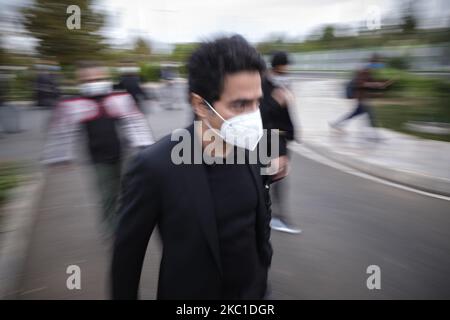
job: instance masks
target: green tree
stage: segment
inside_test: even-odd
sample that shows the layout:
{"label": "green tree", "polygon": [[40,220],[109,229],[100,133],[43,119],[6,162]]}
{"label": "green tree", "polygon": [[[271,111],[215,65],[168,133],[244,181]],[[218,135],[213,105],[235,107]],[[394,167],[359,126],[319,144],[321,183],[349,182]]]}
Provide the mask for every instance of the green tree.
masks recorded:
{"label": "green tree", "polygon": [[5,65],[7,62],[7,53],[4,49],[2,45],[2,37],[0,34],[0,66]]}
{"label": "green tree", "polygon": [[135,42],[133,50],[133,52],[139,60],[144,61],[150,59],[151,55],[151,51],[152,51],[150,46],[144,39],[140,38],[138,38]]}
{"label": "green tree", "polygon": [[328,26],[324,28],[321,40],[325,42],[329,42],[335,39],[334,31],[334,27],[332,26]]}
{"label": "green tree", "polygon": [[[37,51],[45,57],[55,57],[57,61],[64,65],[70,65],[75,63],[79,60],[92,59],[99,59],[103,55],[103,51],[106,47],[103,37],[98,33],[104,24],[105,18],[104,14],[93,10],[91,0],[35,0],[32,4],[22,9],[24,27],[31,35],[38,39]],[[66,11],[69,5],[78,5],[81,11],[81,24],[79,29],[68,29],[66,22],[71,14]]]}
{"label": "green tree", "polygon": [[415,32],[417,27],[417,20],[414,13],[415,13],[415,9],[414,2],[409,0],[408,0],[404,2],[403,6],[403,10],[405,13],[402,19],[402,23],[401,26],[404,34],[411,34]]}
{"label": "green tree", "polygon": [[415,32],[417,24],[416,19],[412,14],[408,14],[410,15],[406,15],[403,19],[403,23],[402,28],[404,33],[406,33],[410,34]]}
{"label": "green tree", "polygon": [[176,44],[174,49],[170,57],[171,60],[179,62],[186,63],[188,59],[194,50],[198,47],[198,43],[179,43],[177,44]]}

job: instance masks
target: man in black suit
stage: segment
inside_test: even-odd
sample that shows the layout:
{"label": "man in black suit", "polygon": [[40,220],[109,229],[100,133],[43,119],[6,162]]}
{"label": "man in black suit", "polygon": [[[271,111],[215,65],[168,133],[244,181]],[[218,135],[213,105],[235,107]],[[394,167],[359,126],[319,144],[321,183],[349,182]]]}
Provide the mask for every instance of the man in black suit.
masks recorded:
{"label": "man in black suit", "polygon": [[[262,97],[261,80],[265,65],[258,52],[239,35],[204,43],[193,53],[188,63],[189,81],[189,97],[197,121],[184,131],[188,147],[178,153],[179,141],[168,136],[141,152],[134,161],[125,177],[120,214],[122,218],[117,231],[112,260],[112,298],[117,299],[137,299],[140,276],[147,245],[154,227],[158,226],[163,246],[158,289],[158,299],[262,299],[266,294],[267,273],[271,262],[272,250],[270,243],[270,206],[268,176],[261,175],[261,165],[249,161],[239,164],[234,161],[236,154],[243,150],[247,161],[262,135],[262,123],[259,111],[259,104]],[[188,160],[180,164],[178,156]],[[195,159],[199,153],[202,160]]]}

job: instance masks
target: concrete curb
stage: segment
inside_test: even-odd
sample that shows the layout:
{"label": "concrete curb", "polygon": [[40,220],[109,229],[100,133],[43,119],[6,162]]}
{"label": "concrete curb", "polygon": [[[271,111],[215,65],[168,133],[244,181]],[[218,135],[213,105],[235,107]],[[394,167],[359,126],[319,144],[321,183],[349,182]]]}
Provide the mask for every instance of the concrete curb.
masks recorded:
{"label": "concrete curb", "polygon": [[345,165],[352,168],[379,178],[423,191],[445,196],[450,196],[450,180],[433,176],[429,176],[416,172],[398,169],[380,165],[359,159],[347,154],[341,153],[326,146],[315,143],[305,141],[303,144],[310,149],[327,158]]}
{"label": "concrete curb", "polygon": [[3,208],[4,221],[0,235],[0,300],[9,300],[16,299],[26,259],[35,220],[37,213],[37,208],[43,192],[46,180],[46,176],[42,173],[35,174],[26,182],[13,189],[10,199]]}

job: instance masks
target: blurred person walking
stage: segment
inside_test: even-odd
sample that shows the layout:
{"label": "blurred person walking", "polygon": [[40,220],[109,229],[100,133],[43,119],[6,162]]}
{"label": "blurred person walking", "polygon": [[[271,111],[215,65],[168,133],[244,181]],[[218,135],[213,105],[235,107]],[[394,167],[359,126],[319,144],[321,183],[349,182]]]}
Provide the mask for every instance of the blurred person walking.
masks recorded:
{"label": "blurred person walking", "polygon": [[167,110],[172,110],[180,107],[176,105],[179,101],[176,99],[178,94],[179,93],[175,91],[178,89],[177,84],[177,79],[179,76],[177,68],[178,68],[178,64],[172,62],[162,63],[160,67],[160,79],[162,83],[159,92],[159,98],[160,106]]}
{"label": "blurred person walking", "polygon": [[36,105],[39,107],[51,108],[55,107],[61,94],[59,87],[58,73],[60,69],[56,63],[52,61],[44,61],[40,64],[36,65],[37,73],[34,90],[35,90],[35,95]]}
{"label": "blurred person walking", "polygon": [[17,75],[13,73],[3,73],[3,70],[1,70],[0,75],[0,138],[2,137],[2,133],[19,133],[23,131],[21,127],[21,110],[16,105],[14,101],[13,92],[13,87],[12,83],[15,81]]}
{"label": "blurred person walking", "polygon": [[153,141],[147,122],[129,94],[121,92],[113,92],[113,86],[106,68],[94,62],[84,62],[77,68],[77,74],[81,96],[61,101],[56,108],[49,127],[48,140],[44,149],[43,162],[47,164],[65,163],[73,159],[73,143],[77,133],[82,129],[86,135],[88,151],[93,165],[102,207],[102,215],[101,219],[105,237],[112,236],[117,222],[116,206],[120,184],[121,168],[124,157],[124,149],[122,145],[123,139],[132,147],[138,148],[150,145]]}
{"label": "blurred person walking", "polygon": [[119,69],[120,74],[119,78],[119,82],[114,86],[115,89],[127,91],[133,98],[136,104],[141,112],[145,113],[145,100],[148,100],[149,98],[146,92],[142,88],[140,84],[139,68],[134,64],[130,62],[125,62]]}
{"label": "blurred person walking", "polygon": [[1,128],[0,134],[0,138],[2,138],[2,131],[5,131],[4,126],[5,128],[5,123],[4,123],[6,120],[4,114],[3,116],[4,105],[6,101],[6,99],[8,88],[8,83],[6,75],[1,72],[0,75],[0,130]]}
{"label": "blurred person walking", "polygon": [[[197,121],[186,129],[179,131],[187,134],[188,150],[183,150],[183,156],[188,158],[187,162],[175,164],[172,153],[179,143],[167,136],[140,153],[126,174],[120,210],[121,220],[117,232],[112,262],[112,299],[136,299],[147,245],[155,226],[159,228],[163,248],[157,295],[158,299],[260,299],[265,296],[268,270],[271,262],[272,250],[270,242],[270,206],[268,176],[262,176],[259,164],[225,163],[238,149],[248,156],[250,150],[254,150],[263,134],[262,122],[258,106],[262,97],[261,78],[265,68],[264,62],[255,49],[241,36],[236,35],[202,43],[190,58],[188,65],[189,98]],[[213,163],[195,162],[197,152],[215,159]],[[206,139],[207,133],[211,134],[212,139]]]}
{"label": "blurred person walking", "polygon": [[372,107],[368,101],[368,99],[375,96],[375,93],[379,93],[382,90],[387,88],[392,82],[391,80],[387,81],[378,81],[374,79],[373,70],[385,67],[377,55],[373,55],[368,64],[365,65],[362,69],[357,71],[355,77],[346,85],[346,97],[350,99],[356,99],[356,106],[353,111],[336,121],[330,123],[330,127],[337,130],[342,130],[344,124],[349,120],[361,114],[367,114],[370,124],[373,129],[373,136],[369,138],[376,141],[381,140],[375,130],[377,123],[376,118]]}
{"label": "blurred person walking", "polygon": [[[278,161],[282,169],[278,178],[287,177],[289,169],[289,155],[287,146],[289,141],[293,140],[295,135],[294,128],[289,111],[289,108],[293,107],[294,97],[288,77],[288,72],[289,58],[286,52],[279,52],[273,54],[271,60],[271,69],[267,72],[262,85],[264,96],[260,107],[264,127],[270,135],[276,134],[279,141],[280,150]],[[295,228],[289,214],[286,206],[287,182],[285,178],[274,183],[272,189],[273,207],[272,218],[270,226],[275,230],[295,234],[301,233],[301,229]]]}

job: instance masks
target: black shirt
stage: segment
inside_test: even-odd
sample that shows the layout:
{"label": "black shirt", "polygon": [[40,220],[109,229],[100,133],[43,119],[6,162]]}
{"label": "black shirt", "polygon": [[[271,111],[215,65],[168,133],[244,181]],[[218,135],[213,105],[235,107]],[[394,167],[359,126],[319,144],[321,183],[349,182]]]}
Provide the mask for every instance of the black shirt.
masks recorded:
{"label": "black shirt", "polygon": [[256,187],[247,164],[214,164],[212,165],[205,165],[210,187],[217,222],[221,260],[223,271],[223,299],[261,299],[261,292],[257,292],[259,288],[254,285],[263,270],[258,255],[255,228],[258,198]]}
{"label": "black shirt", "polygon": [[102,104],[103,97],[99,97],[95,99],[100,109],[100,115],[96,118],[85,123],[85,128],[87,133],[89,153],[93,162],[96,163],[116,163],[120,161],[121,155],[121,145],[119,136],[116,125],[117,119],[112,118],[107,115]]}

